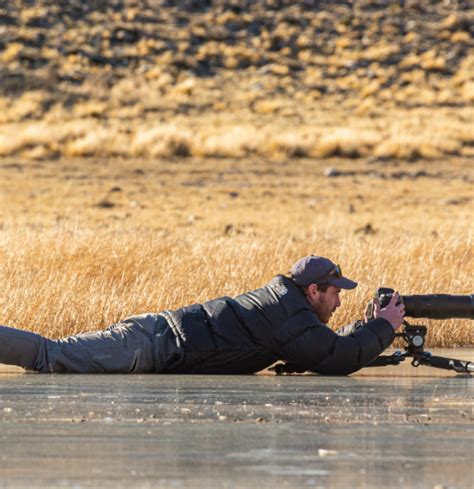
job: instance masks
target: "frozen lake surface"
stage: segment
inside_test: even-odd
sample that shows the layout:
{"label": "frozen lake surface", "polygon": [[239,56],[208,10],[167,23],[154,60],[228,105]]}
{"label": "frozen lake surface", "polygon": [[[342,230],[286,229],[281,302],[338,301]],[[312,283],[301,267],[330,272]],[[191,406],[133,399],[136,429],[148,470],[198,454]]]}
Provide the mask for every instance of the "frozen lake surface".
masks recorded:
{"label": "frozen lake surface", "polygon": [[[414,368],[407,365],[367,369],[351,377],[287,376],[260,375],[250,376],[80,375],[48,375],[28,374],[11,367],[0,367],[0,487],[51,487],[230,488],[318,487],[323,488],[474,488],[474,377],[426,367]],[[474,350],[434,351],[463,359],[474,359]]]}

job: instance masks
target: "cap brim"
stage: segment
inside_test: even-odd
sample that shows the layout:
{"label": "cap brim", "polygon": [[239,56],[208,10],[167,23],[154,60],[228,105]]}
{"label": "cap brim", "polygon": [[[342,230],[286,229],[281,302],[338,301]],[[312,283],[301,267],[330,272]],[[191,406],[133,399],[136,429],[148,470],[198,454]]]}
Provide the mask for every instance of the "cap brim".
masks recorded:
{"label": "cap brim", "polygon": [[330,281],[328,282],[333,285],[342,289],[353,289],[357,287],[358,283],[344,277],[341,277]]}

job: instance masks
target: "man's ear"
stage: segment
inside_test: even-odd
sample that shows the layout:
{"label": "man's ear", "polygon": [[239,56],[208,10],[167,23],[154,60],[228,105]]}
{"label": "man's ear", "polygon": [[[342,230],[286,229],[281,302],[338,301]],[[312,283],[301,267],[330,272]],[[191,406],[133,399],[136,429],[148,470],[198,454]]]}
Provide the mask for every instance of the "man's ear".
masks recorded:
{"label": "man's ear", "polygon": [[307,293],[313,297],[317,293],[318,289],[318,288],[317,284],[311,283],[307,288]]}

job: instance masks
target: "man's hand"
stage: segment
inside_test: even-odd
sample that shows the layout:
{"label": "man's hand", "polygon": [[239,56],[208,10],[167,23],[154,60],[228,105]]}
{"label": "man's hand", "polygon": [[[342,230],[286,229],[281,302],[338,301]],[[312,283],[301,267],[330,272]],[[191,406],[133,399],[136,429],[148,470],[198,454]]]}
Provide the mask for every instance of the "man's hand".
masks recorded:
{"label": "man's hand", "polygon": [[373,312],[374,318],[383,318],[389,321],[395,331],[402,325],[405,312],[405,307],[402,302],[398,303],[400,300],[399,292],[395,292],[386,307],[382,308],[378,299],[376,298],[373,299],[373,305],[374,309]]}

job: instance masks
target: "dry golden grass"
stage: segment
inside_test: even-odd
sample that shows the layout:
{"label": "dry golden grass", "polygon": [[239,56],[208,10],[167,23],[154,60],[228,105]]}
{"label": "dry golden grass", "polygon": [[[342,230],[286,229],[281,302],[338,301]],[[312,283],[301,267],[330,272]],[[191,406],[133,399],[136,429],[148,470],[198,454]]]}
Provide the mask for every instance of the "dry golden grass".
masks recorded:
{"label": "dry golden grass", "polygon": [[[325,158],[335,156],[394,158],[411,161],[415,158],[434,159],[450,155],[472,156],[474,109],[468,106],[454,110],[446,109],[430,110],[423,108],[408,111],[390,110],[383,117],[374,117],[377,101],[356,103],[352,115],[336,109],[321,111],[313,115],[308,111],[303,122],[296,120],[298,114],[285,109],[272,115],[268,122],[262,117],[263,111],[275,106],[275,101],[259,101],[257,114],[230,113],[220,117],[215,114],[204,114],[184,119],[172,117],[165,122],[147,121],[139,107],[133,120],[102,121],[93,117],[72,117],[59,109],[50,119],[36,122],[10,122],[3,124],[0,136],[0,156],[18,156],[35,160],[47,159],[52,156],[79,157],[97,156],[108,157],[141,157],[150,158],[180,156],[230,157],[254,156],[278,160],[284,155]],[[290,107],[292,101],[286,101],[286,106]]]}
{"label": "dry golden grass", "polygon": [[[0,267],[2,323],[34,330],[53,337],[101,328],[131,314],[177,307],[223,295],[233,296],[261,285],[278,273],[285,273],[293,261],[309,253],[327,255],[342,265],[344,271],[361,284],[355,291],[343,293],[343,306],[332,320],[336,327],[362,316],[365,303],[379,285],[393,286],[402,293],[472,293],[472,170],[462,161],[419,163],[410,166],[354,164],[349,160],[330,160],[338,170],[356,173],[327,179],[318,160],[285,160],[275,164],[264,160],[193,160],[147,161],[133,160],[69,160],[46,163],[20,162],[0,165],[0,178],[7,183],[0,197]],[[465,346],[474,344],[472,321],[429,321],[429,344],[433,346]],[[427,176],[409,177],[425,170]],[[404,171],[408,177],[395,176]]]}
{"label": "dry golden grass", "polygon": [[[31,89],[18,97],[0,96],[0,156],[17,156],[37,160],[60,156],[73,157],[95,156],[150,157],[190,156],[223,157],[257,156],[278,160],[283,155],[328,157],[337,156],[395,158],[406,160],[417,158],[434,159],[444,156],[473,156],[474,57],[467,55],[451,76],[426,76],[427,64],[441,64],[440,59],[432,49],[420,57],[407,57],[401,63],[405,71],[397,74],[405,85],[384,87],[387,80],[395,75],[394,67],[384,67],[374,62],[371,71],[377,76],[371,80],[360,77],[355,70],[334,79],[332,86],[333,90],[350,91],[348,96],[323,94],[318,90],[320,73],[309,65],[301,80],[280,74],[269,68],[262,74],[236,70],[209,80],[183,73],[177,78],[155,66],[144,74],[130,75],[119,80],[110,88],[85,86],[83,90],[87,96],[67,107],[43,89]],[[393,49],[384,43],[371,47],[364,55],[372,57]],[[349,53],[334,57],[334,64],[350,62]],[[275,91],[283,86],[286,92],[275,97]],[[324,62],[331,64],[330,58],[324,58]]]}
{"label": "dry golden grass", "polygon": [[[391,238],[372,240],[334,239],[316,234],[302,241],[290,236],[283,237],[278,233],[259,237],[243,235],[217,238],[210,233],[187,232],[170,236],[161,236],[149,231],[117,228],[101,231],[59,226],[42,232],[20,229],[12,230],[2,237],[2,315],[5,322],[18,326],[30,328],[51,336],[58,336],[104,327],[128,315],[177,307],[223,295],[235,295],[263,284],[277,273],[285,273],[292,262],[312,250],[332,257],[343,265],[347,274],[360,280],[361,284],[355,293],[345,292],[343,296],[344,306],[333,320],[340,324],[361,317],[364,305],[378,284],[395,285],[400,291],[411,293],[471,292],[466,286],[471,277],[466,267],[472,245],[459,237],[441,236],[442,250],[421,238],[403,238],[398,240],[395,249]],[[431,321],[429,338],[432,345],[441,346],[472,345],[474,340],[469,321]]]}

